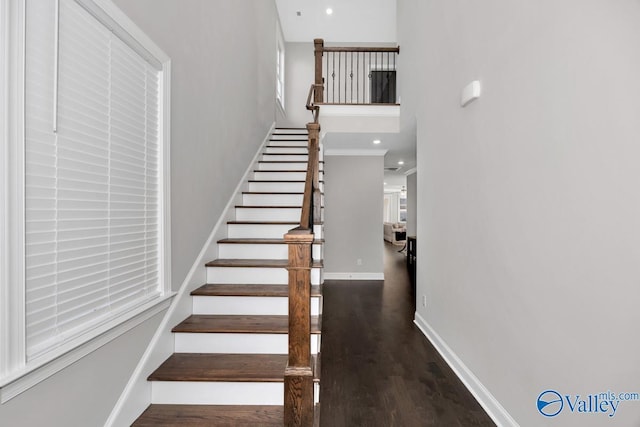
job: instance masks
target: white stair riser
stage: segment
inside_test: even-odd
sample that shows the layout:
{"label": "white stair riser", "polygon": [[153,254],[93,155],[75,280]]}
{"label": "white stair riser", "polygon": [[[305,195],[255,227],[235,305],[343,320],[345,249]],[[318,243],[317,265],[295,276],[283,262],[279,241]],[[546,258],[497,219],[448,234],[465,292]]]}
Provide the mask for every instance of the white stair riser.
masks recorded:
{"label": "white stair riser", "polygon": [[283,163],[277,162],[279,163],[266,163],[262,162],[258,164],[258,169],[262,171],[273,171],[300,170],[307,171],[307,162]]}
{"label": "white stair riser", "polygon": [[243,194],[243,206],[301,206],[303,202],[303,194]]}
{"label": "white stair riser", "polygon": [[285,139],[293,140],[308,139],[308,133],[303,131],[279,131],[272,135],[271,140]]}
{"label": "white stair riser", "polygon": [[301,193],[304,192],[304,182],[249,182],[249,192],[297,192]]}
{"label": "white stair riser", "polygon": [[268,172],[262,171],[254,172],[254,179],[258,181],[262,180],[265,181],[304,181],[306,178],[306,172],[280,172],[274,171]]}
{"label": "white stair riser", "polygon": [[262,156],[262,161],[295,161],[304,163],[308,162],[308,154],[268,154]]}
{"label": "white stair riser", "polygon": [[301,134],[308,135],[308,129],[305,127],[301,127],[299,128],[275,128],[272,134],[278,135],[289,134],[293,134],[297,135]]}
{"label": "white stair riser", "polygon": [[274,140],[269,141],[268,146],[276,146],[297,147],[301,147],[308,148],[308,140],[297,140],[301,137],[291,138],[287,138],[275,137]]}
{"label": "white stair riser", "polygon": [[[290,172],[292,171],[266,171],[262,170],[254,172],[254,180],[261,181],[304,181],[306,178],[306,167],[304,171]],[[322,180],[324,179],[323,172],[324,171],[320,170],[319,175],[319,179]]]}
{"label": "white stair riser", "polygon": [[[296,154],[308,154],[308,149],[305,147],[291,147],[281,146],[283,147],[277,146],[267,146],[264,153],[277,154],[283,153]],[[278,145],[274,143],[273,145]]]}
{"label": "white stair riser", "polygon": [[[297,226],[293,224],[285,224],[281,225],[277,224],[228,224],[228,238],[282,238],[291,229]],[[314,233],[317,239],[322,236],[322,225],[314,225]]]}
{"label": "white stair riser", "polygon": [[284,396],[284,386],[282,382],[273,383],[257,382],[197,382],[175,381],[153,381],[152,386],[151,404],[190,404],[245,405],[282,405]]}
{"label": "white stair riser", "polygon": [[[207,283],[212,284],[242,284],[251,283],[272,284],[288,284],[288,271],[284,268],[241,267],[207,267]],[[320,284],[320,268],[312,268],[311,273],[311,284],[316,285]]]}
{"label": "white stair riser", "polygon": [[[223,259],[286,259],[288,256],[288,248],[287,244],[249,244],[231,243],[229,244],[219,244],[219,257]],[[312,248],[312,255],[314,260],[322,260],[322,244],[314,244]]]}
{"label": "white stair riser", "polygon": [[[288,334],[246,334],[224,333],[205,333],[201,334],[193,333],[179,333],[175,335],[175,352],[184,353],[204,353],[237,354],[287,354],[288,350]],[[312,333],[310,350],[312,354],[317,354],[319,347],[319,335]]]}
{"label": "white stair riser", "polygon": [[[192,296],[193,306],[193,314],[200,315],[288,315],[288,297],[258,297],[236,296]],[[311,297],[311,315],[316,316],[320,314],[320,297]]]}
{"label": "white stair riser", "polygon": [[300,221],[301,208],[236,208],[236,221]]}

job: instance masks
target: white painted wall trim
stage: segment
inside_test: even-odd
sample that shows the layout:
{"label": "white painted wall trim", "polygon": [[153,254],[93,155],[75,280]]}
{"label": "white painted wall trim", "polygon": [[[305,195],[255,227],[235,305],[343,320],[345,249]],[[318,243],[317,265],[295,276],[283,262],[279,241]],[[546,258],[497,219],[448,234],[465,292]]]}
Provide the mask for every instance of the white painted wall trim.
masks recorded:
{"label": "white painted wall trim", "polygon": [[331,273],[323,272],[323,278],[326,280],[360,280],[364,281],[369,280],[384,280],[384,273],[366,272],[363,273],[359,272],[345,272],[347,273],[337,272]]}
{"label": "white painted wall trim", "polygon": [[325,149],[324,152],[325,156],[385,156],[388,150],[384,149]]}
{"label": "white painted wall trim", "polygon": [[146,350],[106,422],[105,427],[129,425],[144,411],[151,401],[151,388],[147,380],[148,375],[162,362],[174,352],[174,338],[171,332],[171,328],[192,313],[192,304],[190,292],[205,283],[206,274],[204,265],[206,261],[215,258],[217,254],[217,241],[222,237],[226,237],[226,222],[231,216],[241,194],[265,147],[268,143],[275,126],[275,121],[268,132],[227,203],[223,212],[218,220],[181,286]]}
{"label": "white painted wall trim", "polygon": [[45,365],[34,370],[30,370],[26,373],[20,372],[14,376],[18,379],[6,378],[0,390],[0,403],[4,403],[16,396],[25,391],[96,350],[166,309],[169,306],[173,293],[163,297],[160,302],[154,301],[141,307],[137,311],[137,315],[116,326],[112,326],[110,323],[103,325],[100,329],[103,333],[95,338],[54,359]]}
{"label": "white painted wall trim", "polygon": [[417,311],[414,322],[416,325],[436,349],[466,387],[495,423],[500,427],[519,427],[519,425],[510,415],[506,410],[473,373],[428,323]]}
{"label": "white painted wall trim", "polygon": [[340,116],[359,117],[363,116],[368,117],[400,117],[400,105],[333,105],[321,104],[321,117],[327,117]]}

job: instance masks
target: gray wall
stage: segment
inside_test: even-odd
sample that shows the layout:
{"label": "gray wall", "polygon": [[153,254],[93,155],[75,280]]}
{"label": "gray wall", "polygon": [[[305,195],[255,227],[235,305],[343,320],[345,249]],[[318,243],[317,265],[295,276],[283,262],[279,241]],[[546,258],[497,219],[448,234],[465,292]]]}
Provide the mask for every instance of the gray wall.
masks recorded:
{"label": "gray wall", "polygon": [[[640,424],[640,402],[622,402],[615,416],[562,413],[557,419],[546,419],[537,412],[535,402],[540,392],[552,387],[566,394],[585,394],[607,391],[637,391],[640,377],[640,345],[637,337],[640,312],[637,307],[640,296],[640,215],[638,122],[640,115],[640,3],[636,0],[543,0],[527,2],[451,0],[447,1],[399,0],[399,42],[402,47],[402,84],[403,115],[417,114],[418,132],[418,296],[427,295],[427,308],[418,305],[418,312],[522,426],[628,426]],[[458,106],[461,89],[474,78],[482,81],[483,97],[463,110]]]}
{"label": "gray wall", "polygon": [[172,153],[172,283],[174,290],[179,287],[210,233],[215,223],[275,118],[275,78],[276,11],[274,2],[245,0],[231,2],[222,0],[115,0],[118,5],[172,58]]}
{"label": "gray wall", "polygon": [[[236,0],[232,2],[220,0],[115,0],[117,4],[172,58],[172,131],[171,135],[172,239],[172,289],[179,288],[261,142],[275,119],[275,35],[276,9],[273,1]],[[161,314],[148,321],[0,407],[0,426],[100,426],[104,424],[159,323]]]}
{"label": "gray wall", "polygon": [[129,378],[162,318],[162,312],[61,371],[0,406],[0,426],[39,427],[43,426],[54,427],[67,427],[71,426],[94,427],[103,426]]}
{"label": "gray wall", "polygon": [[416,236],[417,230],[417,199],[418,195],[417,186],[417,172],[415,172],[406,176],[407,188],[407,220],[406,227],[408,236]]}
{"label": "gray wall", "polygon": [[307,123],[312,121],[312,117],[310,112],[306,110],[306,103],[310,86],[314,81],[314,46],[312,42],[306,43],[293,43],[287,42],[285,45],[285,103],[286,117],[278,116],[278,125],[285,127],[304,127]]}
{"label": "gray wall", "polygon": [[[325,237],[324,258],[325,274],[336,273],[383,274],[383,229],[382,225],[383,201],[383,156],[325,156]],[[362,259],[362,265],[357,265],[357,259]]]}

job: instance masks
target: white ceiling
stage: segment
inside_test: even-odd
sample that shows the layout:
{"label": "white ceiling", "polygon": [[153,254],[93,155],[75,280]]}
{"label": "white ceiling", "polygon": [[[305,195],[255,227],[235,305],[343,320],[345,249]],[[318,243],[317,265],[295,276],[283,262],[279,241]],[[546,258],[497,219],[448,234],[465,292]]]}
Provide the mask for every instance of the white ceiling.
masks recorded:
{"label": "white ceiling", "polygon": [[[328,133],[323,140],[324,149],[375,150],[388,150],[385,156],[384,163],[385,168],[400,168],[394,173],[403,174],[407,171],[416,167],[416,132],[415,125],[411,124],[398,133]],[[372,144],[375,139],[382,141],[380,144]],[[403,165],[398,164],[399,161],[404,161]]]}
{"label": "white ceiling", "polygon": [[[275,0],[278,10],[285,40],[289,42],[312,42],[314,38],[323,38],[326,42],[379,43],[391,43],[396,42],[396,0]],[[326,8],[334,9],[332,15],[326,15]],[[297,16],[297,12],[301,12],[301,16]]]}

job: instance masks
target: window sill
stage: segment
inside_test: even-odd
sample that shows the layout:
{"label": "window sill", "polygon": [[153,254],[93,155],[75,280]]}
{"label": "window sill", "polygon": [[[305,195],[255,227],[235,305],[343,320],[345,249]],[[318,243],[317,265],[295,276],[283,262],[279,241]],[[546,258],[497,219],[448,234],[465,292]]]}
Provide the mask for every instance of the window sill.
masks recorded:
{"label": "window sill", "polygon": [[14,372],[4,378],[0,379],[0,403],[6,402],[72,364],[118,337],[127,332],[159,313],[168,308],[175,293],[170,293],[158,299],[147,303],[130,312],[124,320],[120,319],[104,325],[93,331],[93,337],[72,349],[61,354],[52,360],[44,362],[38,366],[29,366],[20,371]]}

